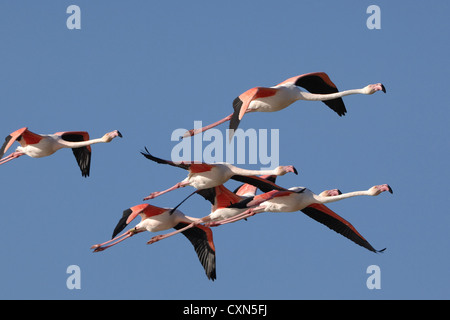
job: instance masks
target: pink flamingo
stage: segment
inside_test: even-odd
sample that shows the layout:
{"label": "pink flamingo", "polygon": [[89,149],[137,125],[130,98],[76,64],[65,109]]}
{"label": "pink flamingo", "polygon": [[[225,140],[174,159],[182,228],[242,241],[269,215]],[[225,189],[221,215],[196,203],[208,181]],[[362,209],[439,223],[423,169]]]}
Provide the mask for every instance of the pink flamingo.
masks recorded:
{"label": "pink flamingo", "polygon": [[251,112],[273,112],[281,110],[287,107],[296,101],[300,100],[315,101],[322,101],[340,116],[344,116],[347,111],[343,101],[341,97],[354,94],[361,94],[370,95],[378,91],[386,92],[384,85],[380,83],[374,84],[370,84],[363,88],[343,91],[339,92],[336,86],[325,72],[314,72],[293,77],[286,80],[273,87],[255,87],[246,91],[237,97],[233,102],[234,112],[228,116],[212,124],[199,129],[193,129],[186,132],[182,137],[188,137],[205,131],[221,124],[229,120],[230,138],[231,139],[240,122],[245,114]]}
{"label": "pink flamingo", "polygon": [[177,163],[167,160],[165,160],[152,156],[146,148],[146,152],[141,152],[146,158],[155,162],[162,164],[166,164],[184,169],[189,171],[188,176],[182,181],[176,184],[172,187],[166,190],[159,192],[154,192],[143,199],[145,200],[149,200],[176,189],[188,186],[191,186],[197,189],[206,189],[221,185],[231,179],[247,183],[255,183],[265,181],[255,175],[271,175],[282,176],[289,172],[292,172],[298,174],[297,170],[292,166],[280,166],[272,170],[248,170],[239,168],[227,163],[222,163],[210,164],[198,162],[185,162]]}
{"label": "pink flamingo", "polygon": [[[49,156],[62,148],[72,148],[74,155],[84,177],[89,176],[91,159],[91,145],[98,143],[107,143],[111,141],[117,136],[122,137],[121,133],[116,130],[105,134],[102,138],[89,140],[89,133],[82,131],[73,132],[69,131],[65,132],[58,132],[54,134],[45,135],[33,133],[25,127],[15,131],[6,137],[3,145],[0,150],[0,165],[6,163],[23,155],[27,155],[33,158],[39,158]],[[3,156],[16,140],[20,145],[16,150],[8,156],[2,159]]]}
{"label": "pink flamingo", "polygon": [[310,217],[349,239],[359,245],[373,252],[381,252],[386,249],[376,251],[370,244],[351,224],[324,205],[325,203],[329,203],[357,196],[376,196],[383,192],[388,191],[393,194],[391,187],[386,184],[374,186],[367,190],[342,193],[337,189],[327,190],[318,195],[314,194],[311,190],[303,187],[295,187],[285,191],[273,190],[267,193],[268,200],[257,206],[250,208],[246,211],[231,218],[205,224],[211,227],[225,224],[247,218],[261,212],[290,212],[301,211]]}
{"label": "pink flamingo", "polygon": [[[180,230],[192,244],[203,267],[208,278],[213,281],[216,279],[216,271],[215,248],[211,229],[202,225],[196,225],[194,228],[184,229],[185,226],[196,220],[196,218],[185,216],[181,211],[174,209],[162,208],[146,204],[140,204],[125,210],[122,217],[115,228],[113,234],[112,239],[103,243],[95,245],[90,248],[97,252],[103,251],[115,245],[134,235],[145,231],[156,232],[173,228]],[[119,233],[139,215],[142,221],[133,228],[118,236],[115,236]]]}

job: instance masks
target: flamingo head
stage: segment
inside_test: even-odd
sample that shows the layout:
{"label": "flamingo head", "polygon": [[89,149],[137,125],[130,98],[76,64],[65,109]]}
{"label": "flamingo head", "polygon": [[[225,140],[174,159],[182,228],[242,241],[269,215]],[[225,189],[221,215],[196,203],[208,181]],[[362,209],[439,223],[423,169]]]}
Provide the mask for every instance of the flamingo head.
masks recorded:
{"label": "flamingo head", "polygon": [[298,175],[298,172],[294,166],[290,165],[291,166],[280,166],[275,169],[275,173],[277,176],[281,176],[286,174],[290,172],[294,173],[294,174]]}
{"label": "flamingo head", "polygon": [[386,90],[383,84],[379,83],[375,84],[370,84],[364,88],[363,89],[364,94],[366,94],[370,95],[378,91],[384,91],[382,92],[386,93]]}
{"label": "flamingo head", "polygon": [[373,187],[369,189],[369,194],[373,196],[376,196],[383,192],[387,191],[391,193],[391,194],[393,193],[392,189],[389,185],[385,184],[381,185],[379,185],[373,186]]}
{"label": "flamingo head", "polygon": [[107,133],[102,137],[102,141],[107,143],[113,140],[114,138],[119,137],[123,137],[121,133],[117,130],[114,130],[114,131]]}

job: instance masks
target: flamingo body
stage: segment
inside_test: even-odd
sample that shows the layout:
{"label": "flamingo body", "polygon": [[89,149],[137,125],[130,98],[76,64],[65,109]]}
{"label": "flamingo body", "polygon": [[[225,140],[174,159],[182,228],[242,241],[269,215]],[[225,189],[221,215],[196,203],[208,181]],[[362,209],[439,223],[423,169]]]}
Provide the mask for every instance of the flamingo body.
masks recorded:
{"label": "flamingo body", "polygon": [[197,189],[202,189],[211,188],[224,183],[230,179],[234,175],[229,166],[222,164],[215,164],[206,170],[200,170],[196,164],[192,164],[190,167],[188,176],[183,181],[184,183],[189,185]]}
{"label": "flamingo body", "polygon": [[271,212],[294,212],[299,211],[303,209],[310,204],[316,202],[313,195],[314,195],[312,191],[308,189],[301,187],[295,187],[289,189],[289,191],[275,192],[272,198],[263,203],[264,211]]}
{"label": "flamingo body", "polygon": [[[212,221],[216,221],[233,217],[239,213],[246,211],[249,207],[248,208],[248,204],[253,197],[253,196],[246,198],[233,193],[224,186],[220,185],[221,186],[214,187],[213,190],[214,196],[213,194],[212,208],[207,220]],[[203,194],[200,191],[199,194]],[[205,217],[203,220],[206,221]]]}

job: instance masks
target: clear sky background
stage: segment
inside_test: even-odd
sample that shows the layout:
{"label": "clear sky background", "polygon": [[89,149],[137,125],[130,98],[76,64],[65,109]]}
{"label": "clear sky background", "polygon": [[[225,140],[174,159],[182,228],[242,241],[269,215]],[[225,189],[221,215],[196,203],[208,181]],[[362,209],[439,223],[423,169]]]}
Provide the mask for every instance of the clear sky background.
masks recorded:
{"label": "clear sky background", "polygon": [[[4,136],[24,126],[37,133],[86,130],[93,139],[118,128],[125,138],[93,146],[91,177],[83,179],[70,150],[62,150],[47,159],[22,158],[1,166],[2,232],[0,236],[0,299],[450,299],[450,213],[446,203],[449,192],[449,101],[448,96],[450,9],[449,1],[157,1],[39,1],[1,1],[0,6],[0,103],[2,112],[0,134]],[[146,146],[157,156],[168,159],[177,142],[170,139],[175,128],[191,129],[195,120],[208,124],[232,113],[232,99],[253,86],[271,86],[293,76],[316,71],[326,71],[340,90],[359,88],[371,83],[383,82],[388,94],[346,96],[347,116],[339,117],[320,102],[297,102],[282,112],[249,114],[242,120],[241,129],[280,129],[280,163],[296,165],[300,175],[286,175],[277,181],[284,186],[305,186],[318,193],[326,189],[338,188],[344,192],[367,189],[376,184],[389,183],[395,194],[384,193],[377,197],[360,197],[330,204],[330,208],[351,222],[376,249],[388,248],[381,255],[369,252],[301,213],[262,214],[248,220],[213,229],[217,255],[217,281],[211,282],[206,277],[190,243],[181,235],[147,246],[151,233],[142,233],[105,252],[93,254],[89,246],[108,240],[124,209],[142,203],[143,196],[168,187],[185,178],[186,171],[150,162],[138,153]],[[180,208],[188,215],[201,218],[209,213],[210,205],[200,197],[192,198]],[[150,201],[155,206],[172,207],[194,190],[188,187]],[[81,8],[81,30],[69,30],[66,26],[67,6],[74,4]],[[366,7],[374,4],[381,8],[381,30],[368,30]],[[366,285],[368,266],[377,264],[381,271],[381,289],[369,290]],[[81,290],[69,290],[66,284],[70,264],[81,268]],[[247,164],[245,168],[258,169],[260,165]],[[238,184],[231,182],[227,185],[231,190]],[[217,128],[225,133],[226,125]]]}

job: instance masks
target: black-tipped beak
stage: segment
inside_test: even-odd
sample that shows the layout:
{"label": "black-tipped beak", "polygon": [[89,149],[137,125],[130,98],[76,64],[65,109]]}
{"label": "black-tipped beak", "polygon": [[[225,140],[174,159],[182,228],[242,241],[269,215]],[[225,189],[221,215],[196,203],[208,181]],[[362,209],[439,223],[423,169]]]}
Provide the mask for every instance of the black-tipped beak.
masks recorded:
{"label": "black-tipped beak", "polygon": [[381,83],[382,90],[385,94],[386,93],[386,89],[384,85],[382,84]]}
{"label": "black-tipped beak", "polygon": [[294,166],[293,169],[295,171],[293,171],[297,176],[298,174],[298,172],[296,168]]}
{"label": "black-tipped beak", "polygon": [[118,136],[122,138],[123,136],[120,131],[117,130],[118,134]]}
{"label": "black-tipped beak", "polygon": [[388,190],[392,195],[393,193],[393,192],[392,188],[388,185],[387,184],[388,188]]}

